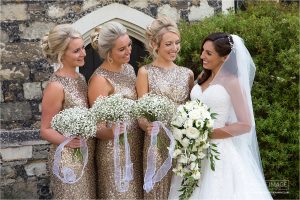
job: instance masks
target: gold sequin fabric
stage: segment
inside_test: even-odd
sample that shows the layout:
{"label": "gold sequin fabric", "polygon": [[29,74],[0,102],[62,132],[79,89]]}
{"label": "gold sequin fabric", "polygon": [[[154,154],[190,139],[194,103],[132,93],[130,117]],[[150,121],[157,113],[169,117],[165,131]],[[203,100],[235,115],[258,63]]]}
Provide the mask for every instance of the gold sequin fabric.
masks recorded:
{"label": "gold sequin fabric", "polygon": [[[98,176],[97,181],[98,184],[97,189],[98,198],[103,199],[143,199],[143,180],[142,157],[143,138],[143,134],[136,120],[132,120],[128,125],[127,129],[128,135],[128,140],[130,147],[130,152],[131,160],[133,164],[133,179],[130,183],[128,191],[123,193],[118,192],[115,185],[114,180],[114,161],[113,140],[97,140],[96,149],[96,159]],[[102,76],[108,80],[114,88],[116,94],[122,94],[126,98],[137,100],[137,95],[135,87],[136,76],[133,69],[131,65],[125,64],[127,65],[123,65],[123,70],[120,72],[112,72],[104,69],[100,67],[95,70],[94,75]],[[124,166],[125,162],[125,148],[124,144],[120,144],[120,156],[121,166]]]}
{"label": "gold sequin fabric", "polygon": [[[55,176],[52,171],[55,149],[56,151],[57,146],[52,144],[50,148],[48,163],[49,171],[50,172],[51,188],[53,195],[53,199],[96,199],[96,174],[94,157],[95,147],[95,139],[88,139],[87,143],[88,147],[88,162],[84,170],[84,174],[79,181],[73,184],[68,184],[64,183]],[[61,84],[64,90],[64,98],[63,109],[70,108],[76,106],[88,107],[87,94],[87,85],[84,77],[80,74],[78,78],[64,77],[53,74],[50,78],[49,82],[57,82]],[[62,153],[61,165],[65,167],[69,167],[74,170],[77,177],[79,177],[83,166],[83,162],[77,159],[74,155],[74,149],[69,148],[65,147]]]}
{"label": "gold sequin fabric", "polygon": [[[145,68],[148,74],[149,92],[150,93],[166,96],[178,105],[186,102],[189,98],[189,82],[191,77],[192,71],[187,68],[178,66],[168,69],[163,68],[152,65],[146,65]],[[144,199],[167,199],[169,192],[171,179],[172,175],[172,171],[170,169],[167,174],[160,182],[156,183],[153,189],[148,193],[144,191]],[[156,152],[156,170],[161,166],[168,156],[168,151],[166,147],[170,145],[169,140],[164,131],[160,131],[158,135],[158,142]],[[143,162],[144,174],[147,166],[147,155],[148,149],[150,145],[150,136],[145,134],[143,153]]]}

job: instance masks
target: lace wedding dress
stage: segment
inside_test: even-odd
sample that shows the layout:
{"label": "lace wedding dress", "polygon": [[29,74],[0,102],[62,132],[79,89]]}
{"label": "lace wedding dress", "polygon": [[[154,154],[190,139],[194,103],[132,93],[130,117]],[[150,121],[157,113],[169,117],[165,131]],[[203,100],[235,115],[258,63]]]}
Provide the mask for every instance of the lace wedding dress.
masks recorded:
{"label": "lace wedding dress", "polygon": [[[237,144],[233,141],[238,137],[250,137],[246,134],[241,134],[243,135],[231,137],[224,139],[214,139],[210,141],[216,144],[219,152],[220,152],[220,160],[216,160],[215,165],[215,171],[211,171],[209,160],[204,160],[202,164],[202,174],[197,187],[194,191],[190,199],[198,199],[205,200],[203,199],[215,200],[219,199],[226,200],[224,199],[237,200],[259,200],[272,199],[265,183],[264,177],[261,171],[253,159],[253,156],[245,156],[245,154],[241,155],[236,146]],[[202,91],[201,87],[197,83],[191,91],[191,99],[194,100],[198,99],[202,101],[211,108],[211,111],[218,114],[214,124],[214,128],[224,127],[233,108],[230,97],[225,88],[221,85],[210,85],[206,90]],[[169,199],[179,199],[180,192],[178,192],[181,182],[181,177],[173,175],[171,185],[169,196]],[[240,144],[241,146],[246,144]]]}

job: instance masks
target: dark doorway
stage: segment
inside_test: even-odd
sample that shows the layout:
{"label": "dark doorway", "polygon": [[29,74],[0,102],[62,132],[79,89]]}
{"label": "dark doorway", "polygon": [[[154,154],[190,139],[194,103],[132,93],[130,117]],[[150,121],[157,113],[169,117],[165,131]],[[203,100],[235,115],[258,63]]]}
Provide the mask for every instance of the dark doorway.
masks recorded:
{"label": "dark doorway", "polygon": [[[97,67],[99,67],[103,60],[96,51],[92,48],[91,44],[88,44],[85,48],[86,51],[85,64],[84,66],[79,68],[79,72],[84,75],[87,81],[88,81],[91,76]],[[148,53],[145,48],[143,43],[140,41],[132,37],[130,37],[132,41],[132,50],[131,54],[130,61],[129,63],[134,67],[136,74],[138,70],[145,57],[148,57]]]}

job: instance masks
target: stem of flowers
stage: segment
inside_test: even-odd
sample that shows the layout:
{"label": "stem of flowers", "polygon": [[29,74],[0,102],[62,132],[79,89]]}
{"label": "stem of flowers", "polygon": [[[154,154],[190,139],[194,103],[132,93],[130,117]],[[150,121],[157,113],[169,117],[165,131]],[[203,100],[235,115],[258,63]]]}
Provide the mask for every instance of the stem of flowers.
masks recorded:
{"label": "stem of flowers", "polygon": [[75,148],[73,154],[73,161],[80,161],[80,163],[83,159],[83,156],[80,150],[80,148]]}

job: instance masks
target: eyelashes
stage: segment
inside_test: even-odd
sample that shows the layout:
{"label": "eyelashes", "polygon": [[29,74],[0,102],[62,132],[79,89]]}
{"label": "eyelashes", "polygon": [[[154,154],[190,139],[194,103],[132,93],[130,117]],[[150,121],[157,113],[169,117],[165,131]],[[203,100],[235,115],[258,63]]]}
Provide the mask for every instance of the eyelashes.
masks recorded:
{"label": "eyelashes", "polygon": [[[173,43],[173,42],[169,42],[164,44],[167,46],[171,46]],[[177,41],[176,40],[175,45],[180,45],[181,41]]]}

